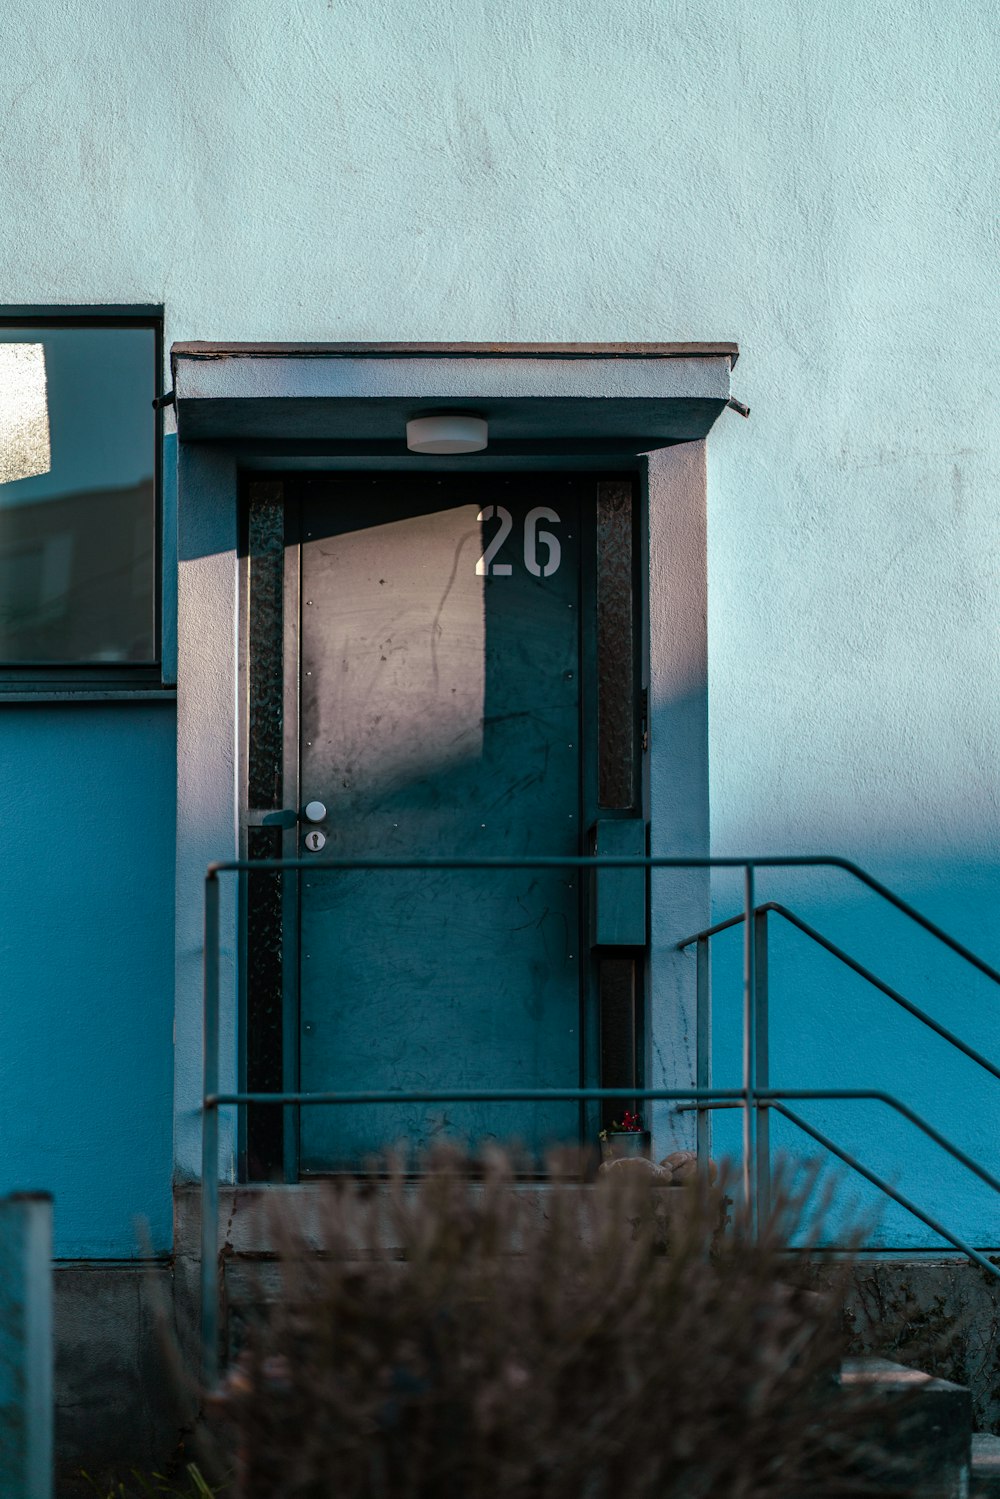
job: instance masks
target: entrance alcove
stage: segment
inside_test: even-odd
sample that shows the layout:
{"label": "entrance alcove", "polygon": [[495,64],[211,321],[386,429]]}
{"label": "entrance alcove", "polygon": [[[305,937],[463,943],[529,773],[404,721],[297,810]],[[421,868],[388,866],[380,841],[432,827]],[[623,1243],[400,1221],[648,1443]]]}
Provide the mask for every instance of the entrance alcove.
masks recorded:
{"label": "entrance alcove", "polygon": [[[373,856],[392,834],[392,795],[406,804],[412,834],[386,852],[439,853],[487,816],[462,765],[506,745],[507,797],[520,835],[464,852],[585,854],[597,816],[638,823],[652,853],[699,856],[708,852],[705,597],[705,436],[727,403],[735,345],[181,345],[171,351],[178,436],[179,596],[176,1175],[179,1186],[198,1180],[200,1138],[203,879],[211,860],[303,853],[304,803],[317,797],[329,814],[319,825],[330,853]],[[241,902],[235,877],[224,877],[221,1087],[366,1086],[356,1073],[375,1057],[377,1086],[487,1086],[497,1035],[493,991],[514,1011],[496,966],[504,949],[536,986],[522,1004],[524,1018],[562,1004],[561,1041],[547,1061],[523,1035],[498,1055],[496,1086],[513,1086],[526,1056],[534,1069],[525,1086],[595,1084],[631,1045],[636,1085],[686,1087],[694,1082],[689,964],[672,945],[707,917],[707,878],[697,871],[655,875],[643,948],[594,950],[585,892],[555,875],[522,926],[541,934],[533,950],[509,914],[526,901],[526,886],[507,890],[503,932],[466,938],[466,968],[478,974],[469,1009],[436,1035],[411,983],[414,961],[393,964],[390,952],[427,925],[412,875],[407,918],[396,886],[396,914],[362,936],[354,969],[344,957],[344,933],[359,937],[361,913],[391,905],[376,875],[355,878],[355,897],[326,936],[299,880],[263,876]],[[468,669],[443,720],[417,691],[411,712],[424,715],[437,765],[421,767],[420,743],[407,744],[415,769],[388,788],[376,784],[395,754],[372,742],[380,712],[365,708],[372,775],[351,791],[329,713],[309,698],[318,679],[351,672],[351,648],[337,634],[338,610],[382,611],[366,650],[396,606],[419,612],[453,593],[460,565],[466,616],[455,621]],[[595,540],[601,493],[629,495],[633,620],[634,780],[629,805],[603,806],[598,786]],[[360,1140],[311,1122],[305,1148],[294,1110],[259,1110],[239,1122],[222,1114],[221,1179],[295,1185],[357,1159]],[[476,455],[433,459],[406,451],[406,420],[434,409],[475,412],[488,420],[489,447]],[[393,1004],[383,1004],[369,1027],[359,975],[373,968],[410,1015],[408,1053],[419,1036],[435,1065],[420,1075],[385,1049]],[[348,995],[327,1054],[317,1037],[316,998],[328,985],[298,977],[324,942],[325,962]],[[513,758],[546,733],[567,758],[535,799],[519,784]],[[560,546],[561,569],[532,568],[526,528],[543,513]],[[253,598],[279,599],[280,637],[258,651]],[[463,896],[453,878],[446,905],[492,911],[481,877],[467,876]],[[393,734],[403,741],[410,674],[375,696],[382,713],[403,702]],[[632,1008],[633,1034],[617,1047],[601,1035],[601,1013]],[[447,713],[470,714],[476,677],[478,725],[454,724],[464,744],[447,773]],[[683,1129],[664,1107],[651,1117],[656,1147],[684,1143]],[[524,740],[509,732],[512,683],[531,697]],[[514,539],[479,573],[501,511],[510,514]],[[270,561],[250,537],[253,508],[272,514]],[[568,977],[559,990],[544,973],[556,926]],[[510,1128],[541,1150],[553,1129],[524,1116]],[[597,1133],[600,1112],[568,1110],[580,1138]],[[323,766],[301,725],[309,713],[329,751]],[[446,964],[453,988],[464,953],[453,926]],[[446,784],[464,804],[462,828],[440,806]],[[428,934],[423,977],[447,949]],[[560,641],[556,618],[575,610],[581,622]],[[501,1129],[495,1113],[470,1131],[489,1138]],[[551,681],[534,693],[533,650]],[[306,614],[326,608],[322,646]],[[425,580],[415,599],[406,559]],[[505,656],[522,663],[509,679],[499,665]],[[621,998],[628,963],[637,992]],[[559,819],[573,831],[551,849]],[[443,668],[425,640],[425,668]],[[271,769],[262,725],[271,721]],[[434,1134],[428,1115],[412,1129]],[[344,711],[360,713],[365,690]]]}

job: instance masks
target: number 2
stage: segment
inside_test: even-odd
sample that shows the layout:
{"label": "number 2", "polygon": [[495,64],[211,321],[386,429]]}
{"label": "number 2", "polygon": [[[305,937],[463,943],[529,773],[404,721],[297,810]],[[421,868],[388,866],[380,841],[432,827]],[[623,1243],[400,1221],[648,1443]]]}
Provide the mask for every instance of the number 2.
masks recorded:
{"label": "number 2", "polygon": [[512,572],[512,565],[508,563],[493,563],[493,559],[509,535],[513,524],[511,515],[504,507],[489,505],[479,512],[477,520],[480,524],[497,516],[501,523],[499,528],[476,565],[476,575],[481,576],[510,576]]}

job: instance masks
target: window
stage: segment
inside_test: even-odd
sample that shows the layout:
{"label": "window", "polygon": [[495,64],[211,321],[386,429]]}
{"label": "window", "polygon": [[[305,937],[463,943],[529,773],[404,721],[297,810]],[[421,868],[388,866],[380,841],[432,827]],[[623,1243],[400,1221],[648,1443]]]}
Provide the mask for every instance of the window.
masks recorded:
{"label": "window", "polygon": [[158,416],[152,405],[160,387],[161,325],[157,316],[37,315],[0,316],[0,670],[6,680],[150,675],[159,657]]}

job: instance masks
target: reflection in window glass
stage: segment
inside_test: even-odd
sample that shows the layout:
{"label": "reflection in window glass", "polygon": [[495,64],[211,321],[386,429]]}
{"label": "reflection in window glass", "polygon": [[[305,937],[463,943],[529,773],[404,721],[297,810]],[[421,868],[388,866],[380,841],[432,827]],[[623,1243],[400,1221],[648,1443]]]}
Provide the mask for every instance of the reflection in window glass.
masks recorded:
{"label": "reflection in window glass", "polygon": [[151,664],[156,656],[155,413],[156,342],[153,327],[6,327],[0,327],[0,663],[7,665]]}

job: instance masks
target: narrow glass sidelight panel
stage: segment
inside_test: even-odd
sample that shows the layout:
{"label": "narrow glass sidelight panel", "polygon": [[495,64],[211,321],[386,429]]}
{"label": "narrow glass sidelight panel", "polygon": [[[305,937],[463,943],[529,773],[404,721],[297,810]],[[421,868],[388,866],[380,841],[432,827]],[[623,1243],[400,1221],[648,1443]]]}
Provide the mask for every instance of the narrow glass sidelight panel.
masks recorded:
{"label": "narrow glass sidelight panel", "polygon": [[[600,1014],[601,1086],[611,1088],[630,1088],[635,1086],[638,1073],[637,1034],[638,1030],[636,1008],[637,999],[636,962],[632,957],[609,957],[600,959],[598,970]],[[606,1129],[629,1105],[614,1101],[605,1101],[602,1105],[602,1124]]]}
{"label": "narrow glass sidelight panel", "polygon": [[[248,806],[257,813],[281,808],[283,792],[283,609],[284,515],[282,484],[260,481],[250,486],[247,532],[248,563]],[[246,877],[246,1085],[251,1092],[277,1092],[283,1087],[283,875],[276,872],[250,872]],[[281,1179],[284,1144],[282,1109],[250,1106],[246,1118],[246,1170],[249,1180]],[[250,861],[282,857],[282,836],[280,828],[252,826],[247,830],[247,856]]]}
{"label": "narrow glass sidelight panel", "polygon": [[153,326],[0,326],[0,666],[25,667],[153,665],[157,654],[156,418],[152,403],[156,392],[157,332]]}
{"label": "narrow glass sidelight panel", "polygon": [[[280,1092],[283,1084],[283,1007],[282,920],[283,874],[276,872],[249,872],[247,879],[247,981],[249,1017],[246,1060],[247,1087],[251,1092]],[[274,1106],[249,1107],[247,1115],[247,1174],[250,1180],[280,1179],[283,1156],[283,1110]],[[248,829],[248,856],[249,860],[281,858],[281,830],[264,827]]]}
{"label": "narrow glass sidelight panel", "polygon": [[597,611],[598,801],[600,808],[630,810],[635,804],[635,648],[633,578],[632,487],[628,480],[602,481],[597,486]]}
{"label": "narrow glass sidelight panel", "polygon": [[283,802],[283,607],[284,515],[281,484],[258,483],[251,486],[248,525],[249,579],[249,711],[248,734],[248,804],[253,809],[277,809]]}

